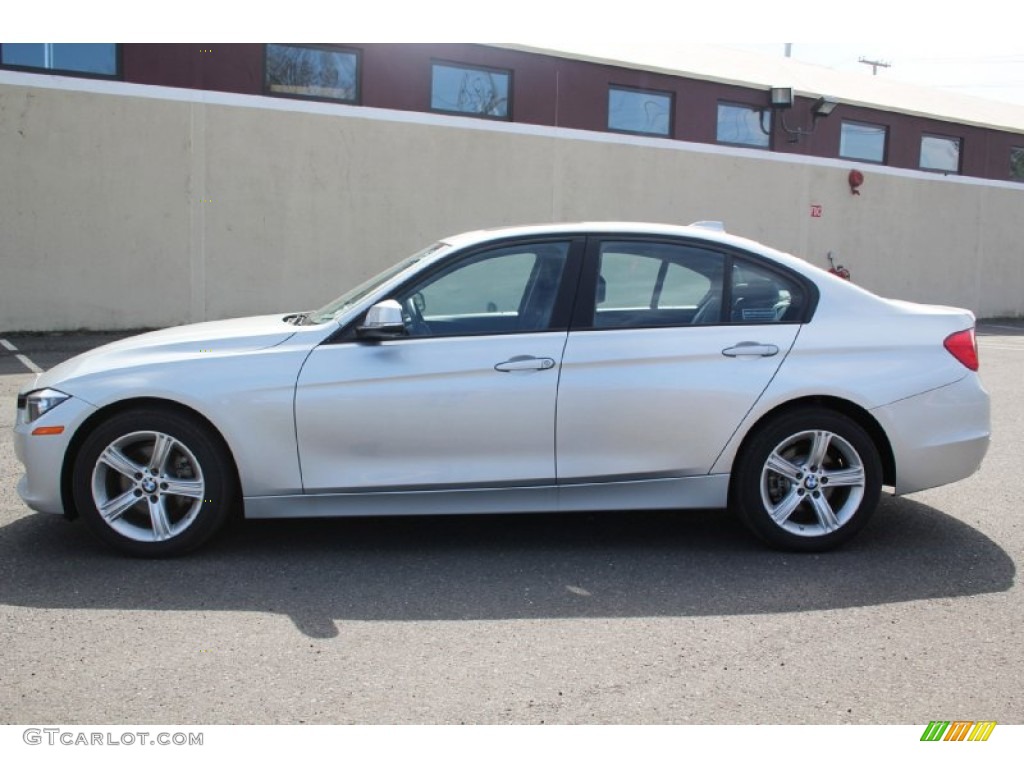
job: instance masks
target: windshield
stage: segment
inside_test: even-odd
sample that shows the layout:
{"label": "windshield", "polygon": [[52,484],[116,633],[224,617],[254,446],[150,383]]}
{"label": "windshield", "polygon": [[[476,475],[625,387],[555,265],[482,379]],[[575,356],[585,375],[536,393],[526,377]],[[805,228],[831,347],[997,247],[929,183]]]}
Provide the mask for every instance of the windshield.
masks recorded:
{"label": "windshield", "polygon": [[375,291],[385,283],[443,247],[445,243],[437,243],[409,257],[366,281],[309,315],[306,322],[313,324],[326,322],[331,320]]}

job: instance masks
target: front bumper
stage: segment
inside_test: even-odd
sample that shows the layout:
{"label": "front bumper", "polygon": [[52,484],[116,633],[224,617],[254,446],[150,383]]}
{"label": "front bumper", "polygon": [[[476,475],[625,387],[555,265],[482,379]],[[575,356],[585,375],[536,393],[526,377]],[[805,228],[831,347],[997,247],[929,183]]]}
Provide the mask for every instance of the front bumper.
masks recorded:
{"label": "front bumper", "polygon": [[[14,444],[16,456],[26,469],[17,486],[17,493],[31,509],[42,512],[60,514],[65,513],[61,491],[61,479],[65,455],[74,435],[83,422],[95,411],[95,407],[75,397],[71,397],[30,424],[24,423],[24,414],[19,411],[14,430]],[[32,431],[40,427],[50,427],[63,426],[63,433],[55,435],[33,435]]]}
{"label": "front bumper", "polygon": [[875,409],[871,412],[887,433],[894,453],[896,476],[895,491],[900,495],[952,483],[965,478],[977,471],[988,449],[990,438],[990,400],[977,375],[971,374],[955,383]]}

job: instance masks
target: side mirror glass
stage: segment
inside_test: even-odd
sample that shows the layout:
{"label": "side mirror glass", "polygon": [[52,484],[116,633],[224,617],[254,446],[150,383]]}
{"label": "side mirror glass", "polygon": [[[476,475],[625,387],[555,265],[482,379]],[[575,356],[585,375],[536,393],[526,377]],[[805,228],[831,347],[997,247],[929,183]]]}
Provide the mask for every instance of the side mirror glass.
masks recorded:
{"label": "side mirror glass", "polygon": [[374,305],[368,310],[362,325],[358,327],[357,332],[360,337],[371,339],[387,339],[405,335],[406,331],[401,305],[396,300],[385,300]]}

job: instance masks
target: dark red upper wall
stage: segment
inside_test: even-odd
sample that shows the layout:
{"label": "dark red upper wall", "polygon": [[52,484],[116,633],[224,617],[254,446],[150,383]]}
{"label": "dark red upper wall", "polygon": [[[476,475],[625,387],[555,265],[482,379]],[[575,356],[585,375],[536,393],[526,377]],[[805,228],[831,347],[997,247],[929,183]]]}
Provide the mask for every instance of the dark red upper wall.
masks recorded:
{"label": "dark red upper wall", "polygon": [[[431,63],[436,60],[506,69],[512,72],[511,119],[517,122],[600,131],[607,131],[608,86],[613,84],[674,93],[673,139],[705,143],[716,143],[717,102],[724,101],[766,108],[769,95],[763,90],[539,54],[473,44],[338,44],[361,52],[361,105],[421,112],[430,111]],[[921,136],[925,133],[961,138],[961,174],[1008,180],[1010,148],[1024,146],[1024,135],[881,110],[840,104],[827,119],[820,120],[813,134],[795,142],[776,125],[771,144],[772,151],[833,158],[838,158],[841,126],[843,119],[884,125],[889,129],[886,166],[918,169]],[[264,48],[262,44],[196,44],[126,44],[122,45],[123,79],[130,82],[262,95]],[[785,117],[790,127],[809,128],[811,99],[800,98]]]}
{"label": "dark red upper wall", "polygon": [[122,44],[122,64],[124,81],[166,86],[255,94],[262,92],[263,44]]}

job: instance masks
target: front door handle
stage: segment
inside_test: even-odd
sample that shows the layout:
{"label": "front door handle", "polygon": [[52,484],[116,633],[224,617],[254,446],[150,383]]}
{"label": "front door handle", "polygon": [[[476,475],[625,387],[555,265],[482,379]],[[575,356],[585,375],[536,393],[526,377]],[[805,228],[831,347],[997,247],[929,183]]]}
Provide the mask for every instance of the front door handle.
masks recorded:
{"label": "front door handle", "polygon": [[722,354],[729,357],[768,357],[776,355],[780,350],[777,346],[770,344],[764,344],[756,342],[747,341],[722,350]]}
{"label": "front door handle", "polygon": [[514,372],[547,370],[553,368],[555,364],[554,360],[550,358],[541,358],[523,355],[513,357],[494,366],[495,370],[502,372]]}

